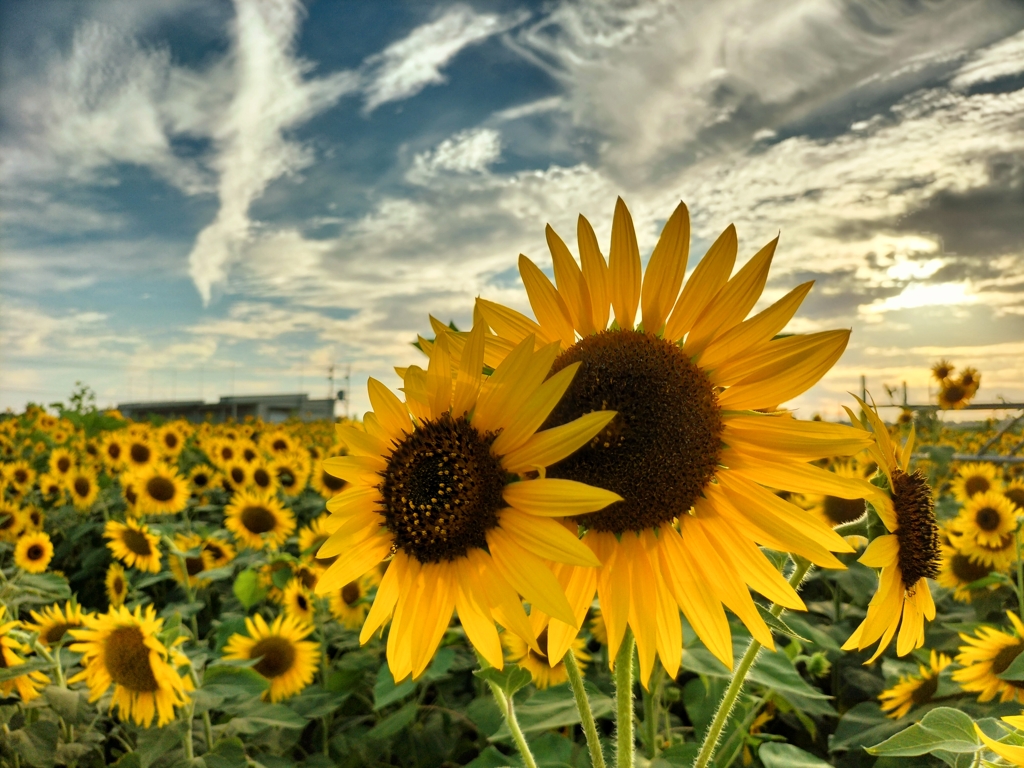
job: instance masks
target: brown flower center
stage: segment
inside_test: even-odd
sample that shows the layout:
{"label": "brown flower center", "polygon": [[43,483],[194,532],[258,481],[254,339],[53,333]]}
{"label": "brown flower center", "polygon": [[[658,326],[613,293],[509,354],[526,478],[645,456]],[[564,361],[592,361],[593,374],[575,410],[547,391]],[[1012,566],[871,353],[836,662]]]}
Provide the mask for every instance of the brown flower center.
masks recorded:
{"label": "brown flower center", "polygon": [[537,644],[541,652],[540,654],[539,654],[531,648],[529,651],[529,655],[535,659],[545,664],[549,663],[548,654],[548,648],[547,644],[548,640],[547,627],[545,627],[537,637]]}
{"label": "brown flower center", "polygon": [[987,492],[991,486],[990,480],[986,477],[981,475],[973,475],[966,478],[964,486],[965,491],[968,497],[981,493]]}
{"label": "brown flower center", "polygon": [[69,458],[65,456],[61,456],[57,462],[57,468],[59,472],[64,473],[68,472],[71,467],[71,462]]}
{"label": "brown flower center", "polygon": [[202,489],[208,486],[210,479],[209,475],[204,472],[199,472],[192,476],[192,482],[195,487]]}
{"label": "brown flower center", "polygon": [[205,570],[205,563],[201,557],[186,557],[185,560],[186,566],[186,570],[189,576],[194,576]]}
{"label": "brown flower center", "polygon": [[935,578],[938,574],[940,562],[938,529],[933,510],[933,503],[931,490],[919,469],[910,474],[897,469],[892,474],[893,485],[892,496],[897,520],[898,560],[904,586],[912,590],[922,577]]}
{"label": "brown flower center", "polygon": [[179,441],[177,435],[172,432],[167,432],[164,436],[164,443],[169,449],[173,449],[177,446]]}
{"label": "brown flower center", "polygon": [[589,528],[618,534],[660,526],[689,511],[717,470],[721,446],[722,423],[717,397],[705,374],[690,360],[678,345],[640,331],[607,331],[585,337],[555,359],[552,374],[575,362],[581,363],[571,385],[543,427],[559,426],[595,410],[615,410],[619,414],[586,446],[547,470],[548,477],[571,479],[617,492],[623,499],[598,512],[578,517],[578,521]]}
{"label": "brown flower center", "polygon": [[140,443],[133,443],[130,448],[130,456],[133,462],[140,464],[143,464],[149,461],[151,454],[150,448],[144,444]]}
{"label": "brown flower center", "polygon": [[78,496],[83,498],[88,496],[92,488],[91,483],[86,477],[77,477],[73,483],[73,489]]}
{"label": "brown flower center", "polygon": [[246,529],[255,534],[262,534],[274,530],[277,524],[277,518],[271,511],[262,506],[255,505],[244,508],[240,516],[241,522]]}
{"label": "brown flower center", "polygon": [[47,628],[43,635],[44,642],[49,645],[55,644],[61,640],[68,629],[72,628],[76,628],[81,625],[75,624],[70,624],[62,622],[58,622]]}
{"label": "brown flower center", "polygon": [[858,519],[865,513],[865,505],[863,500],[859,499],[848,500],[832,496],[825,496],[823,504],[823,512],[833,526],[845,524]]}
{"label": "brown flower center", "polygon": [[153,550],[149,539],[143,532],[132,528],[128,528],[122,532],[122,540],[127,549],[136,555],[145,556],[151,555]]}
{"label": "brown flower center", "polygon": [[262,468],[257,468],[253,474],[253,481],[259,488],[268,488],[271,484],[271,478],[268,472]]}
{"label": "brown flower center", "polygon": [[1024,641],[1020,641],[1012,645],[1003,647],[992,660],[991,667],[993,674],[998,675],[1004,672],[1010,665],[1020,654],[1024,649]]}
{"label": "brown flower center", "polygon": [[172,500],[176,493],[176,487],[170,479],[162,476],[156,476],[151,478],[147,481],[146,490],[150,497],[159,502],[166,502]]}
{"label": "brown flower center", "polygon": [[999,528],[1001,521],[1001,516],[997,509],[989,507],[983,507],[976,512],[976,523],[983,531],[992,531]]}
{"label": "brown flower center", "polygon": [[351,606],[355,604],[361,597],[361,590],[358,582],[353,581],[346,584],[341,590],[341,598],[346,605]]}
{"label": "brown flower center", "polygon": [[959,581],[968,584],[972,583],[989,575],[990,568],[974,560],[966,555],[958,553],[953,556],[950,560],[950,569]]}
{"label": "brown flower center", "polygon": [[27,559],[32,562],[40,560],[44,557],[45,552],[44,547],[38,544],[33,544],[27,549],[26,554]]}
{"label": "brown flower center", "polygon": [[236,466],[231,468],[230,473],[231,478],[234,483],[239,484],[243,483],[245,479],[245,471],[240,467]]}
{"label": "brown flower center", "polygon": [[911,695],[911,699],[914,705],[921,705],[930,701],[937,691],[939,682],[938,674],[934,674],[933,676],[922,679],[920,683],[914,690]]}
{"label": "brown flower center", "polygon": [[287,442],[281,439],[277,439],[272,443],[271,447],[274,452],[280,452],[286,450],[288,446]]}
{"label": "brown flower center", "polygon": [[146,646],[144,636],[138,627],[131,626],[117,628],[111,632],[104,645],[104,663],[114,683],[135,692],[153,692],[158,690],[159,686],[150,665],[150,649]]}
{"label": "brown flower center", "polygon": [[1021,511],[1024,511],[1024,487],[1011,487],[1005,491],[1004,495]]}
{"label": "brown flower center", "polygon": [[289,671],[294,665],[296,658],[296,650],[293,644],[288,640],[279,636],[271,636],[259,640],[252,648],[250,652],[250,658],[263,657],[254,666],[257,672],[267,678],[275,678]]}
{"label": "brown flower center", "polygon": [[286,489],[290,489],[296,484],[297,480],[295,474],[289,469],[285,467],[277,469],[276,475],[277,473],[278,480],[282,487]]}
{"label": "brown flower center", "polygon": [[121,446],[117,443],[110,443],[107,447],[107,453],[110,458],[114,460],[120,459],[121,451]]}

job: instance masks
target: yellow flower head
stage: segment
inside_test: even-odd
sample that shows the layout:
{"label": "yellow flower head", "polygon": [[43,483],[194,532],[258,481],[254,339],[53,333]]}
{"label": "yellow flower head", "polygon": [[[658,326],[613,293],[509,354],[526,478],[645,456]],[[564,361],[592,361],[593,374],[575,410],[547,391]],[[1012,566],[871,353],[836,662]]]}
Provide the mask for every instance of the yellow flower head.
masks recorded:
{"label": "yellow flower head", "polygon": [[313,623],[315,616],[315,606],[312,594],[305,586],[300,579],[294,578],[284,587],[281,603],[286,614],[308,624]]}
{"label": "yellow flower head", "polygon": [[381,577],[377,568],[373,568],[365,574],[335,590],[329,594],[329,604],[332,615],[341,625],[350,630],[358,630],[364,621],[371,603],[370,594],[373,588],[380,584]]}
{"label": "yellow flower head", "polygon": [[[549,687],[564,684],[569,680],[563,659],[555,659],[547,657],[548,643],[548,629],[544,627],[536,640],[536,650],[514,634],[507,632],[502,634],[502,641],[506,651],[507,659],[530,672],[535,686],[542,690]],[[572,650],[582,672],[591,658],[586,651],[585,639],[578,637],[572,643]]]}
{"label": "yellow flower head", "polygon": [[174,514],[184,510],[191,496],[187,481],[171,466],[162,462],[153,462],[133,472],[133,488],[138,497],[135,506],[139,514]]}
{"label": "yellow flower head", "polygon": [[[944,587],[954,590],[953,598],[961,602],[970,603],[974,595],[969,586],[973,583],[988,576],[993,569],[973,556],[969,555],[954,546],[944,544],[940,548],[941,559],[939,572],[936,578],[937,583]],[[998,584],[993,584],[988,587],[990,591],[998,588]]]}
{"label": "yellow flower head", "polygon": [[[27,654],[31,651],[28,646],[10,636],[10,630],[21,627],[21,622],[17,621],[4,622],[6,611],[6,607],[0,603],[0,667],[9,670],[25,664],[25,658],[20,654]],[[50,682],[50,677],[37,670],[19,676],[0,681],[0,692],[6,697],[16,690],[24,703],[28,702],[38,697],[42,689]]]}
{"label": "yellow flower head", "polygon": [[14,542],[25,528],[26,524],[25,518],[21,510],[12,503],[5,500],[0,495],[0,541]]}
{"label": "yellow flower head", "polygon": [[157,574],[160,570],[160,561],[159,538],[144,524],[128,519],[124,524],[113,520],[107,522],[104,531],[104,537],[109,539],[107,546],[115,556],[127,565],[145,571]]}
{"label": "yellow flower head", "polygon": [[300,451],[284,454],[276,454],[271,462],[270,467],[277,479],[278,485],[283,493],[289,496],[298,496],[305,488],[309,480],[310,472],[310,461],[309,456]]}
{"label": "yellow flower head", "polygon": [[67,489],[75,508],[81,512],[89,511],[99,494],[99,488],[96,473],[87,467],[80,466],[72,469],[67,475],[65,480]]}
{"label": "yellow flower head", "polygon": [[105,584],[108,600],[111,607],[118,607],[123,605],[128,592],[128,583],[123,566],[114,561],[109,567],[105,579]]}
{"label": "yellow flower head", "polygon": [[293,513],[284,507],[276,497],[242,490],[233,497],[230,504],[226,507],[224,524],[227,529],[233,532],[241,544],[257,550],[266,547],[273,549],[280,548],[295,529],[295,521]]}
{"label": "yellow flower head", "polygon": [[933,377],[937,382],[942,383],[949,379],[955,370],[954,365],[946,359],[943,359],[932,366],[931,372]]}
{"label": "yellow flower head", "polygon": [[1024,649],[1024,626],[1015,613],[1007,611],[1012,627],[1012,635],[992,627],[982,627],[972,636],[961,633],[960,638],[968,644],[961,647],[956,661],[963,668],[953,672],[953,680],[959,683],[965,691],[978,692],[978,701],[987,702],[998,696],[1000,702],[1015,700],[1024,704],[1024,689],[1011,682],[1000,679],[998,675],[1005,671]]}
{"label": "yellow flower head", "polygon": [[920,706],[929,702],[938,690],[939,674],[951,664],[951,659],[944,654],[938,654],[932,649],[928,666],[920,665],[918,675],[902,675],[896,685],[879,695],[882,710],[891,718],[898,719],[905,715],[915,706]]}
{"label": "yellow flower head", "polygon": [[313,631],[311,626],[291,616],[279,616],[269,627],[263,617],[257,614],[254,618],[246,618],[247,637],[240,634],[232,635],[223,649],[223,658],[227,660],[240,660],[259,659],[253,668],[270,681],[270,687],[262,696],[274,703],[290,697],[300,692],[311,683],[318,667],[319,644],[305,639]]}
{"label": "yellow flower head", "polygon": [[988,491],[974,495],[965,504],[955,523],[957,528],[963,532],[965,539],[990,548],[1001,548],[1006,537],[1012,537],[1017,526],[1018,514],[1012,502],[1002,494],[995,491]]}
{"label": "yellow flower head", "polygon": [[17,541],[14,554],[15,565],[29,573],[42,573],[46,571],[53,556],[53,546],[48,534],[41,531],[34,531],[23,534]]}
{"label": "yellow flower head", "polygon": [[83,611],[81,607],[69,600],[63,609],[56,603],[41,610],[41,612],[30,611],[34,622],[25,625],[26,630],[38,633],[40,643],[47,646],[52,646],[64,640],[69,640],[70,636],[66,634],[68,630],[84,627],[84,616],[89,614]]}

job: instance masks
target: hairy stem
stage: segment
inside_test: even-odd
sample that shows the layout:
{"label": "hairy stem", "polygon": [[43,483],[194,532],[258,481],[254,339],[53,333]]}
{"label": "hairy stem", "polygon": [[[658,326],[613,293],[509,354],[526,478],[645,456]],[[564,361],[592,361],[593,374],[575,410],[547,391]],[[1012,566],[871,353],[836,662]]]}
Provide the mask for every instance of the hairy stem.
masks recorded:
{"label": "hairy stem", "polygon": [[503,715],[526,767],[527,768],[537,768],[537,763],[530,749],[520,726],[514,710],[514,703],[512,697],[506,696],[505,692],[498,684],[488,680],[487,682]]}
{"label": "hairy stem", "polygon": [[606,768],[606,765],[595,720],[588,696],[585,690],[583,678],[572,649],[570,647],[563,659],[578,710],[584,730],[591,759],[592,768]]}
{"label": "hairy stem", "polygon": [[634,736],[634,712],[633,667],[632,662],[635,643],[631,629],[627,626],[615,663],[614,677],[616,692],[616,768],[633,768],[635,751]]}

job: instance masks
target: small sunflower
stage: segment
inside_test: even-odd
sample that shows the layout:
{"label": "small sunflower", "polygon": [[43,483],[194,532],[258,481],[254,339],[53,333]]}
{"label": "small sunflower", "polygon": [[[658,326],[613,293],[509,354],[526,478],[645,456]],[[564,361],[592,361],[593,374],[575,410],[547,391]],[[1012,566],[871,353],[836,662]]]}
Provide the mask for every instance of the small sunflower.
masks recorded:
{"label": "small sunflower", "polygon": [[82,607],[68,600],[63,609],[56,603],[41,610],[41,612],[31,611],[31,616],[35,623],[25,624],[25,630],[37,632],[41,643],[47,646],[53,646],[65,639],[71,639],[66,634],[68,630],[84,627],[84,617],[88,612],[83,613]]}
{"label": "small sunflower", "polygon": [[262,435],[260,439],[261,444],[265,450],[274,455],[279,455],[288,454],[297,450],[298,446],[293,437],[283,430],[276,430],[271,432],[267,432]]}
{"label": "small sunflower", "polygon": [[63,480],[49,473],[44,473],[38,477],[38,485],[42,496],[45,501],[51,504],[55,505],[59,502],[63,501],[63,497],[66,491]]}
{"label": "small sunflower", "polygon": [[232,635],[223,649],[223,659],[228,660],[244,660],[259,659],[253,668],[270,681],[270,689],[263,694],[264,699],[277,702],[297,694],[310,684],[318,667],[319,644],[305,639],[312,631],[312,627],[291,616],[279,616],[269,627],[261,615],[245,619],[248,637],[238,634]]}
{"label": "small sunflower", "polygon": [[976,393],[980,386],[981,376],[975,367],[967,367],[962,370],[959,379],[959,384],[969,392],[972,396]]}
{"label": "small sunflower", "polygon": [[14,559],[17,566],[29,573],[42,573],[46,571],[53,556],[53,546],[49,536],[45,532],[39,531],[22,534],[18,540],[15,548]]}
{"label": "small sunflower", "polygon": [[25,531],[38,531],[42,530],[45,519],[44,513],[36,506],[31,505],[22,509],[22,513],[25,524]]}
{"label": "small sunflower", "polygon": [[900,426],[905,426],[913,424],[915,420],[915,414],[913,410],[905,407],[901,409],[896,422]]}
{"label": "small sunflower", "polygon": [[66,477],[74,467],[77,462],[73,453],[65,448],[56,448],[51,452],[48,463],[49,471],[53,476],[61,478]]}
{"label": "small sunflower", "polygon": [[994,490],[973,495],[965,504],[956,521],[956,525],[964,534],[965,539],[973,540],[982,545],[990,547],[1000,547],[1005,536],[1011,536],[1016,529],[1018,515],[1012,502],[1003,495]]}
{"label": "small sunflower", "polygon": [[[149,727],[155,718],[157,727],[161,727],[175,719],[174,708],[188,703],[188,692],[192,687],[190,679],[180,674],[177,669],[188,664],[188,659],[173,647],[168,648],[157,638],[163,629],[164,620],[157,617],[153,606],[137,607],[133,613],[123,606],[110,609],[106,614],[82,617],[86,628],[69,631],[76,641],[69,649],[82,655],[81,663],[83,670],[68,682],[86,681],[90,691],[90,702],[98,701],[114,685],[110,708],[117,707],[121,720],[130,720],[143,727]],[[179,637],[174,645],[184,641],[185,637]]]}
{"label": "small sunflower", "polygon": [[126,467],[130,470],[137,470],[145,468],[159,459],[159,452],[156,445],[152,442],[148,436],[137,434],[129,439],[125,444],[124,459]]}
{"label": "small sunflower", "polygon": [[269,464],[260,458],[256,458],[250,464],[249,483],[252,489],[259,493],[270,494],[275,494],[278,489],[278,482],[276,474],[274,473]]}
{"label": "small sunflower", "polygon": [[983,543],[979,540],[965,535],[960,540],[960,551],[988,567],[993,571],[1006,572],[1016,559],[1016,533],[1012,531],[1000,537],[995,543]]}
{"label": "small sunflower", "polygon": [[14,542],[26,527],[26,522],[23,514],[19,508],[10,502],[6,501],[0,495],[0,541]]}
{"label": "small sunflower", "polygon": [[[323,461],[317,461],[309,482],[313,489],[326,499],[329,499],[342,491],[349,484],[343,479],[332,475],[325,467]],[[339,455],[344,455],[348,452],[342,448]],[[336,458],[333,456],[327,458]]]}
{"label": "small sunflower", "polygon": [[889,534],[879,536],[871,542],[859,560],[864,565],[881,569],[878,589],[869,604],[866,617],[843,646],[844,650],[862,650],[879,640],[878,648],[867,663],[874,661],[887,647],[898,630],[896,649],[900,657],[924,644],[924,622],[935,618],[935,605],[926,579],[938,577],[940,561],[940,537],[934,513],[932,491],[920,470],[910,472],[909,464],[914,444],[913,431],[902,447],[891,439],[887,429],[874,408],[857,398],[864,415],[863,423],[848,407],[847,413],[852,423],[872,432],[876,441],[870,452],[888,480],[889,495],[871,501]]}
{"label": "small sunflower", "polygon": [[159,537],[151,532],[145,524],[128,519],[124,524],[113,520],[107,521],[103,536],[109,539],[107,546],[116,557],[130,567],[153,573],[159,573],[161,554],[159,548]]}
{"label": "small sunflower", "polygon": [[[184,554],[183,558],[172,556],[168,558],[171,573],[179,584],[184,584],[187,575],[189,585],[195,587],[202,587],[210,582],[200,578],[201,572],[212,569],[212,558],[202,549],[203,539],[196,534],[177,534],[174,539],[175,548]],[[193,550],[199,550],[199,554],[187,554]],[[183,559],[185,564],[183,570],[181,562]]]}
{"label": "small sunflower", "polygon": [[299,551],[301,555],[314,558],[317,564],[327,567],[334,563],[338,556],[322,559],[316,558],[316,553],[332,534],[328,526],[330,514],[324,514],[310,522],[309,526],[304,526],[299,532]]}
{"label": "small sunflower", "polygon": [[210,569],[220,568],[231,562],[235,557],[236,553],[233,546],[229,543],[219,538],[209,537],[203,541],[202,546],[203,553],[210,558]]}
{"label": "small sunflower", "polygon": [[128,593],[128,584],[125,572],[123,567],[120,563],[112,562],[109,567],[105,579],[105,583],[106,591],[109,603],[112,608],[123,605]]}
{"label": "small sunflower", "polygon": [[[809,504],[809,510],[819,516],[821,520],[830,526],[834,527],[855,521],[864,515],[867,510],[863,499],[845,499],[840,497],[828,495],[819,495],[804,498]],[[855,462],[847,460],[834,463],[831,469],[837,476],[852,479],[862,479],[865,475]]]}
{"label": "small sunflower", "polygon": [[312,595],[309,589],[305,587],[300,579],[294,578],[284,587],[281,603],[286,615],[291,616],[306,624],[313,624],[315,616],[315,607]]}
{"label": "small sunflower", "polygon": [[18,495],[24,495],[33,485],[37,476],[36,472],[27,461],[21,460],[9,465],[6,469],[6,476],[12,489],[16,490]]}
{"label": "small sunflower", "polygon": [[928,666],[923,665],[919,666],[919,675],[901,675],[897,684],[879,695],[882,710],[891,718],[898,719],[904,716],[914,707],[928,703],[938,690],[939,674],[952,663],[950,658],[944,654],[938,654],[932,649]]}
{"label": "small sunflower", "polygon": [[[9,670],[25,664],[25,660],[20,654],[30,653],[30,648],[10,635],[10,631],[21,627],[21,622],[16,620],[5,623],[6,606],[0,604],[0,668]],[[17,690],[23,702],[28,702],[39,696],[41,690],[51,681],[48,676],[38,670],[0,681],[0,693],[5,697],[10,696],[13,690]]]}
{"label": "small sunflower", "polygon": [[[970,603],[975,593],[968,587],[973,583],[988,576],[992,569],[969,555],[952,546],[942,545],[940,549],[940,567],[936,580],[939,585],[954,590],[953,595],[955,600],[966,603]],[[988,590],[995,590],[998,585],[989,585]]]}
{"label": "small sunflower", "polygon": [[191,496],[187,481],[171,466],[162,462],[155,462],[133,472],[132,476],[138,497],[136,504],[139,514],[174,514],[184,510]]}
{"label": "small sunflower", "polygon": [[170,422],[158,429],[155,436],[155,441],[158,446],[160,451],[166,456],[175,460],[185,446],[185,438],[180,423],[174,422]]}
{"label": "small sunflower", "polygon": [[283,493],[289,496],[295,496],[301,493],[308,484],[310,473],[310,459],[299,450],[291,453],[275,455],[269,466],[277,478],[278,484]]}
{"label": "small sunflower", "polygon": [[[534,685],[541,690],[568,682],[568,674],[562,659],[554,660],[547,657],[548,643],[547,639],[548,631],[546,626],[536,639],[536,649],[532,648],[514,633],[506,632],[502,634],[502,641],[507,653],[505,658],[530,672]],[[590,660],[590,656],[586,651],[586,643],[582,637],[577,637],[570,645],[582,672]]]}
{"label": "small sunflower", "polygon": [[256,443],[251,440],[240,440],[238,443],[238,448],[241,460],[250,465],[255,461],[261,458],[260,451]]}
{"label": "small sunflower", "polygon": [[1017,509],[1018,514],[1024,514],[1024,479],[1015,479],[1007,485],[1003,493],[1014,505]]}
{"label": "small sunflower", "polygon": [[362,625],[370,606],[371,601],[369,597],[371,590],[379,584],[381,577],[377,569],[372,569],[368,573],[348,583],[329,594],[329,604],[332,615],[341,625],[350,630],[357,630]]}
{"label": "small sunflower", "polygon": [[937,382],[942,383],[949,379],[955,370],[955,366],[951,362],[946,359],[942,359],[931,367],[932,376]]}
{"label": "small sunflower", "polygon": [[111,473],[117,472],[125,466],[126,460],[127,445],[123,434],[112,431],[105,436],[100,447],[100,455],[104,464]]}
{"label": "small sunflower", "polygon": [[189,474],[189,481],[192,491],[193,496],[201,497],[207,490],[218,487],[219,477],[219,473],[210,466],[200,464],[193,467]]}
{"label": "small sunflower", "polygon": [[953,481],[951,490],[957,500],[963,503],[968,502],[975,495],[991,491],[1002,491],[1003,485],[998,476],[998,471],[995,465],[991,463],[977,462],[979,463],[967,463],[961,466],[957,472],[957,476]]}
{"label": "small sunflower", "polygon": [[244,545],[257,550],[267,547],[274,549],[280,548],[295,529],[295,521],[293,513],[284,507],[276,497],[242,490],[234,496],[225,510],[224,526],[233,532],[238,540]]}
{"label": "small sunflower", "polygon": [[83,512],[88,512],[99,495],[99,487],[96,474],[93,470],[83,466],[78,466],[68,473],[65,483],[73,504],[78,511]]}
{"label": "small sunflower", "polygon": [[963,668],[953,672],[953,680],[959,683],[965,691],[977,692],[979,702],[987,702],[998,696],[1000,702],[1016,701],[1024,704],[1024,684],[1000,679],[998,675],[1005,671],[1024,649],[1024,626],[1016,614],[1009,610],[1007,614],[1013,626],[1011,634],[989,627],[982,627],[972,636],[961,633],[960,638],[968,644],[961,647],[956,661]]}
{"label": "small sunflower", "polygon": [[243,459],[239,458],[229,462],[224,465],[223,477],[233,491],[238,491],[243,489],[251,483],[251,471],[249,466]]}

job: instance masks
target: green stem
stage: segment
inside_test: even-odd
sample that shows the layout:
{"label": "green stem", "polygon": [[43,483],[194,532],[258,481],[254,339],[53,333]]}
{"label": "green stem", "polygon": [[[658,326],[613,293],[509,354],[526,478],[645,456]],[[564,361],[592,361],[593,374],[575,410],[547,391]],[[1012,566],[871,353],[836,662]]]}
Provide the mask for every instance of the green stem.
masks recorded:
{"label": "green stem", "polygon": [[616,658],[614,674],[617,710],[616,715],[616,768],[633,768],[635,751],[634,732],[633,654],[635,645],[634,636],[628,625]]}
{"label": "green stem", "polygon": [[[325,691],[328,687],[328,663],[327,640],[324,628],[321,607],[318,603],[314,608],[314,613],[321,654],[321,686]],[[322,734],[322,753],[329,758],[329,732],[332,716],[329,712],[321,718]]]}
{"label": "green stem", "polygon": [[[190,577],[188,573],[186,558],[169,537],[164,536],[163,540],[171,555],[177,557],[184,581],[183,586],[186,593],[188,603],[191,611],[192,605],[195,601],[195,592],[190,582]],[[194,642],[198,643],[199,639],[199,635],[197,619],[194,611],[189,618]]]}
{"label": "green stem", "polygon": [[515,714],[513,698],[507,696],[500,686],[496,683],[489,680],[487,682],[503,715],[522,758],[527,768],[537,768],[537,763],[529,747]]}
{"label": "green stem", "polygon": [[[752,639],[733,675],[731,682],[719,706],[694,764],[694,768],[706,768],[710,761],[718,744],[721,734],[741,690],[747,674],[752,666],[762,646],[756,639]],[[810,567],[810,563],[802,558],[794,558],[795,567],[788,583],[795,589],[799,586]],[[773,603],[769,613],[777,617],[782,613],[783,607]]]}
{"label": "green stem", "polygon": [[606,764],[592,709],[585,689],[582,675],[571,647],[565,655],[563,660],[584,730],[591,759],[592,768],[606,768]]}
{"label": "green stem", "polygon": [[[204,729],[204,735],[206,742],[206,752],[212,751],[213,747],[212,723],[208,710],[203,710],[202,717]],[[201,685],[193,665],[190,662],[189,669],[189,674],[195,688],[197,691]],[[192,705],[192,712],[194,715],[194,699]]]}

